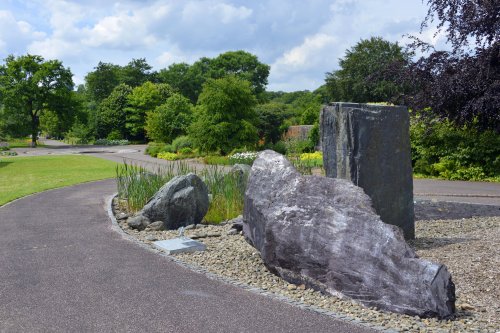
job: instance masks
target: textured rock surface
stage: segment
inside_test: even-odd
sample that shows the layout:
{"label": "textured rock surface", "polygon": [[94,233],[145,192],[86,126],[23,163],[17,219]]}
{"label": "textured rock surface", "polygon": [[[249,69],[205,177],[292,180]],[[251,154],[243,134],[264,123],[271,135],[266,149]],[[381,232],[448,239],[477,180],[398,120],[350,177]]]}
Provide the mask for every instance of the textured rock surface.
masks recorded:
{"label": "textured rock surface", "polygon": [[406,107],[400,107],[345,103],[336,103],[323,107],[320,117],[320,127],[324,166],[327,177],[347,179],[363,189],[371,198],[376,211],[384,222],[398,226],[403,230],[406,239],[414,239],[414,222],[413,187],[410,144],[409,137],[409,116]]}
{"label": "textured rock surface", "polygon": [[301,284],[336,295],[342,295],[355,299],[368,306],[410,315],[447,317],[455,312],[455,293],[451,277],[445,266],[417,258],[415,252],[406,244],[400,229],[382,222],[371,206],[370,198],[358,187],[346,180],[300,175],[283,156],[271,151],[263,151],[253,165],[245,196],[245,202],[243,231],[246,238],[259,251],[264,262],[269,269],[293,284]]}
{"label": "textured rock surface", "polygon": [[140,213],[153,221],[163,221],[164,228],[168,230],[175,229],[192,224],[196,224],[200,223],[207,212],[209,203],[208,196],[208,189],[202,180],[196,174],[191,173],[184,176],[179,176],[175,177],[161,188],[149,202],[144,207]]}
{"label": "textured rock surface", "polygon": [[137,215],[130,218],[127,221],[128,226],[131,228],[139,230],[143,230],[151,223],[149,219],[141,214],[137,214]]}

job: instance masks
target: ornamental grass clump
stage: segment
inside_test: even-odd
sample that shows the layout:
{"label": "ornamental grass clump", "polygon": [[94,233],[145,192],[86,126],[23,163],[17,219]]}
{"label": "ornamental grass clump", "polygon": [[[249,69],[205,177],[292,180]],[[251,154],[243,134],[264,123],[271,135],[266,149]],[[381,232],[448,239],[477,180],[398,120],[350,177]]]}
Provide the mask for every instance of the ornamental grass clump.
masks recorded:
{"label": "ornamental grass clump", "polygon": [[160,188],[174,177],[180,175],[185,175],[191,172],[197,174],[207,185],[211,198],[209,209],[205,217],[205,221],[209,223],[218,223],[238,216],[242,214],[247,175],[228,172],[219,166],[212,166],[202,171],[198,171],[182,161],[177,161],[166,167],[159,167],[155,172],[151,172],[139,166],[125,164],[117,166],[116,170],[118,191],[118,196],[127,201],[127,208],[130,212],[134,213],[142,209],[147,202],[151,199]]}

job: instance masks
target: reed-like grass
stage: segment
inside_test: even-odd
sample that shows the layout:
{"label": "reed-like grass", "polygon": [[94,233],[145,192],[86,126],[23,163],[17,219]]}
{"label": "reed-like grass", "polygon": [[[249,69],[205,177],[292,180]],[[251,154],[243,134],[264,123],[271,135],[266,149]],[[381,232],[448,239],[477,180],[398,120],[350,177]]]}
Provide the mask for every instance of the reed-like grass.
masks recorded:
{"label": "reed-like grass", "polygon": [[161,167],[151,172],[139,166],[127,164],[119,165],[116,169],[118,192],[119,197],[127,201],[128,210],[134,213],[140,210],[154,195],[162,186],[176,176],[180,175],[184,175],[192,172],[198,175],[205,183],[211,196],[211,200],[208,212],[205,217],[205,221],[209,223],[218,223],[235,217],[242,214],[243,209],[244,193],[246,185],[246,175],[228,172],[219,166],[210,166],[202,171],[198,171],[182,161],[177,161],[166,167]]}

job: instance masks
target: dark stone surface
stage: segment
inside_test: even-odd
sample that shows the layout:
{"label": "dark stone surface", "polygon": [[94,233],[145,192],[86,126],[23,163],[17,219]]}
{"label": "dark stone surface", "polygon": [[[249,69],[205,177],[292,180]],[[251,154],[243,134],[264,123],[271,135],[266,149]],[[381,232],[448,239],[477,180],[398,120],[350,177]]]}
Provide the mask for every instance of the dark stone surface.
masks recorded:
{"label": "dark stone surface", "polygon": [[200,223],[208,210],[209,203],[207,186],[195,173],[190,173],[186,175],[175,177],[161,188],[149,202],[145,206],[139,213],[154,221],[163,221],[165,230],[172,230],[181,227]]}
{"label": "dark stone surface", "polygon": [[361,187],[371,198],[376,211],[384,222],[402,228],[406,239],[414,239],[413,181],[412,177],[411,154],[409,136],[409,115],[406,107],[399,107],[346,103],[336,103],[323,107],[320,117],[320,127],[324,166],[327,177],[346,179]]}
{"label": "dark stone surface", "polygon": [[417,258],[415,252],[407,245],[399,228],[382,222],[372,207],[370,198],[358,187],[346,180],[314,176],[301,176],[283,156],[272,151],[263,151],[253,164],[245,197],[243,224],[244,235],[250,243],[259,250],[264,262],[269,269],[294,284],[304,284],[331,294],[339,294],[355,299],[368,306],[372,306],[385,310],[412,315],[447,317],[454,313],[455,292],[451,277],[445,266]]}

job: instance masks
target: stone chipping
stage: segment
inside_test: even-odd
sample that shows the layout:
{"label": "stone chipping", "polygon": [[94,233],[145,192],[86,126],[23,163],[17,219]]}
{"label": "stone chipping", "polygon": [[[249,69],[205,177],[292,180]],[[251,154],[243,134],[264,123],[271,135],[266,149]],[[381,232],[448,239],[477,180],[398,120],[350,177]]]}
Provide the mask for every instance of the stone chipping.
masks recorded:
{"label": "stone chipping", "polygon": [[[447,320],[427,319],[379,311],[365,307],[353,301],[322,294],[307,288],[303,285],[290,284],[269,272],[264,265],[257,251],[245,241],[241,233],[232,231],[232,223],[223,223],[219,225],[199,225],[185,231],[185,236],[195,238],[207,246],[207,251],[175,255],[174,258],[232,283],[314,310],[348,320],[388,331],[405,332],[500,332],[500,258],[500,249],[497,242],[500,237],[500,216],[493,216],[454,220],[448,220],[443,217],[439,220],[421,220],[416,222],[416,239],[410,243],[420,257],[440,262],[446,265],[453,276],[456,285],[457,313],[454,319]],[[177,237],[178,231],[155,231],[148,228],[142,231],[130,229],[125,220],[117,220],[118,225],[128,234],[146,244],[152,244],[151,239],[163,240]],[[119,201],[115,199],[113,206],[116,215],[123,211]]]}

